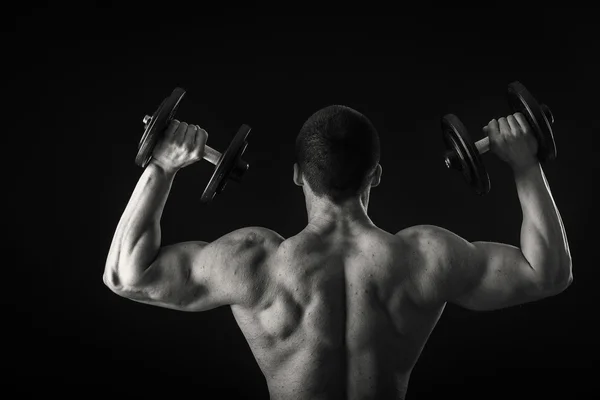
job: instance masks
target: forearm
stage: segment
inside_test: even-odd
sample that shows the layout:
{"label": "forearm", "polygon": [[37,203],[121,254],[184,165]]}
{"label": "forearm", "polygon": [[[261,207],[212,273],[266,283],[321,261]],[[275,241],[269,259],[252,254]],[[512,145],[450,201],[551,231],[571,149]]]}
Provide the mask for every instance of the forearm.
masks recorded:
{"label": "forearm", "polygon": [[104,273],[105,281],[113,282],[117,280],[122,284],[134,284],[144,271],[157,256],[161,243],[160,221],[171,187],[176,171],[167,171],[154,163],[150,163],[143,172],[122,215],[115,232],[108,255]]}
{"label": "forearm", "polygon": [[552,197],[550,189],[540,163],[514,172],[518,196],[520,201],[523,214],[523,220],[521,228],[521,250],[531,266],[538,274],[544,286],[552,287],[556,285],[563,286],[572,278],[570,252],[565,230],[558,210]]}

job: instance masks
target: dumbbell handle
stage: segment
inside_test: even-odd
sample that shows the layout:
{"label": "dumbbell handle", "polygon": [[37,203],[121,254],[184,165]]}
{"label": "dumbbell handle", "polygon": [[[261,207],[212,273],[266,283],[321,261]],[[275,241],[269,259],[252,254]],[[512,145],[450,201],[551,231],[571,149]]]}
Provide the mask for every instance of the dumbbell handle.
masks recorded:
{"label": "dumbbell handle", "polygon": [[[207,145],[205,145],[204,153],[203,155],[203,159],[209,162],[214,165],[218,165],[217,164],[222,155],[220,152],[214,149]],[[152,117],[148,115],[146,115],[143,120],[144,124],[146,124]]]}
{"label": "dumbbell handle", "polygon": [[220,152],[212,148],[207,145],[205,145],[203,157],[203,159],[209,162],[214,165],[218,165],[217,164],[222,155]]}
{"label": "dumbbell handle", "polygon": [[489,137],[486,136],[485,138],[481,139],[474,143],[479,154],[483,154],[489,151],[490,147],[490,141]]}

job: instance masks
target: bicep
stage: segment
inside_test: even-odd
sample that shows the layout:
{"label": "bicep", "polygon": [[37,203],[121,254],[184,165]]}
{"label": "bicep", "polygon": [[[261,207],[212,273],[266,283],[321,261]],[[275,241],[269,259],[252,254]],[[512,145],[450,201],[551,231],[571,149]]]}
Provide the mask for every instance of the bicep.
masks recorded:
{"label": "bicep", "polygon": [[512,306],[537,300],[541,297],[536,273],[524,256],[519,248],[511,245],[491,242],[476,242],[470,243],[460,238],[453,238],[457,245],[453,251],[450,282],[455,285],[448,291],[450,295],[448,301],[472,310],[493,310]]}
{"label": "bicep", "polygon": [[162,247],[156,258],[144,272],[134,287],[122,288],[114,291],[132,300],[157,306],[184,311],[206,311],[220,306],[233,304],[249,306],[255,303],[265,282],[262,266],[267,255],[282,239],[274,233],[263,228],[242,228],[221,237],[211,243],[201,242],[186,242]]}
{"label": "bicep", "polygon": [[145,270],[135,285],[128,287],[120,287],[117,292],[124,297],[143,303],[162,307],[185,311],[192,311],[195,303],[201,299],[207,300],[211,278],[209,271],[203,267],[203,273],[194,272],[198,267],[197,260],[204,258],[202,254],[207,252],[208,243],[196,241],[197,242],[185,242],[161,247],[157,256]]}
{"label": "bicep", "polygon": [[491,242],[470,242],[448,230],[434,226],[421,226],[414,229],[424,260],[425,267],[420,275],[420,292],[424,293],[434,302],[450,302],[472,310],[493,310],[537,300],[543,297],[539,288],[537,275],[519,248],[511,245]]}

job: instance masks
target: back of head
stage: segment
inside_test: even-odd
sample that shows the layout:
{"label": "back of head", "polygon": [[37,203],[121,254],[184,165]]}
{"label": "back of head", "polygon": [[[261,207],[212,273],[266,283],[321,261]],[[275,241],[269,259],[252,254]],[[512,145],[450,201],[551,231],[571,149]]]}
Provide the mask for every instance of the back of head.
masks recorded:
{"label": "back of head", "polygon": [[313,114],[303,125],[296,139],[296,154],[297,162],[304,178],[314,193],[320,197],[327,197],[336,204],[361,194],[370,185],[370,178],[379,163],[380,151],[379,137],[375,128],[368,118],[354,109],[339,105],[333,105],[324,108]]}

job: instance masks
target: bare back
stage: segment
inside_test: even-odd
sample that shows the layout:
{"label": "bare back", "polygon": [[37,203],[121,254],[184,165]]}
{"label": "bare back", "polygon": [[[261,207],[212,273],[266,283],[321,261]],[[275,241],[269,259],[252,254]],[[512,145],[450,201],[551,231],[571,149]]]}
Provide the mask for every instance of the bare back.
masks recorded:
{"label": "bare back", "polygon": [[[447,301],[472,310],[494,310],[534,301],[563,292],[572,282],[571,257],[565,231],[540,164],[535,161],[534,139],[522,115],[488,124],[490,139],[500,157],[511,161],[522,210],[521,247],[493,242],[470,242],[440,227],[421,225],[392,235],[374,227],[367,215],[370,188],[338,205],[312,190],[308,182],[326,168],[337,171],[319,184],[351,193],[348,174],[357,175],[363,165],[377,162],[375,131],[360,114],[342,107],[344,115],[315,117],[299,137],[316,145],[306,146],[307,159],[329,159],[331,154],[345,154],[331,165],[319,162],[304,171],[299,162],[294,164],[294,183],[303,188],[309,225],[299,234],[287,240],[267,229],[258,227],[240,228],[211,242],[191,241],[161,246],[160,220],[176,171],[200,159],[207,133],[183,122],[172,122],[152,160],[141,176],[117,226],[106,262],[103,281],[115,294],[140,302],[176,310],[200,312],[229,304],[266,378],[272,399],[363,399],[404,397],[412,370]],[[378,163],[365,184],[373,188],[380,183],[382,168]],[[327,124],[326,136],[316,132]],[[367,137],[354,137],[361,130]]]}
{"label": "bare back", "polygon": [[266,260],[268,284],[259,304],[251,309],[232,306],[233,313],[266,379],[272,399],[353,399],[404,398],[411,372],[426,341],[443,311],[444,303],[433,306],[424,304],[415,293],[422,293],[420,281],[424,264],[418,244],[410,239],[410,235],[392,235],[371,225],[344,232],[336,231],[314,233],[307,230],[283,242]]}

